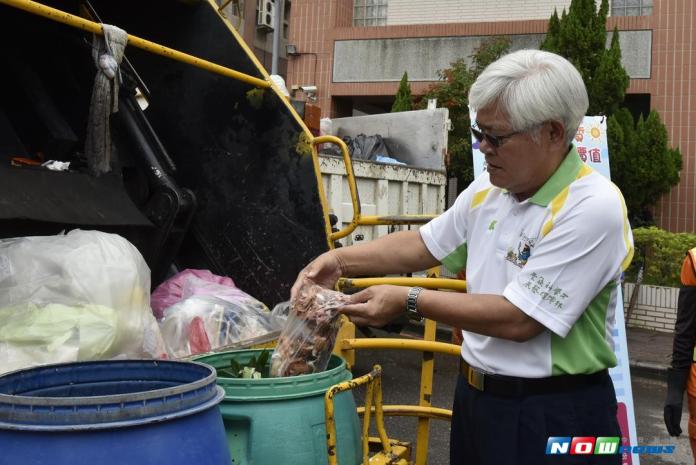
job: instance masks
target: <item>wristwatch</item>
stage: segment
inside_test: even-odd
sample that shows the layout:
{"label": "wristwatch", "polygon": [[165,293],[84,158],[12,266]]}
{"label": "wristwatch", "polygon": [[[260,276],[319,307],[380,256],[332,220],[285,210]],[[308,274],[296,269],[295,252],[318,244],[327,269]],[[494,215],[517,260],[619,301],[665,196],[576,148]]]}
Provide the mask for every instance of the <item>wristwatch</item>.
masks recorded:
{"label": "wristwatch", "polygon": [[417,300],[420,293],[423,289],[422,287],[411,287],[408,292],[406,304],[406,312],[409,319],[416,321],[422,321],[424,318],[422,314],[418,311],[417,306]]}

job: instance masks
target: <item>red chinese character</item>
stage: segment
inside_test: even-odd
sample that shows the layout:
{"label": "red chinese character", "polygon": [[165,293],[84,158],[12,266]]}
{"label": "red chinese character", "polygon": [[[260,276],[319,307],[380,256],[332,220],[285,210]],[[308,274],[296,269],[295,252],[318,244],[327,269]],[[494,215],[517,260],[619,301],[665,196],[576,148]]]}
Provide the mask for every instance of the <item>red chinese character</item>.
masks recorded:
{"label": "red chinese character", "polygon": [[584,137],[584,127],[580,126],[582,127],[579,127],[577,132],[575,136],[575,140],[578,142],[582,142]]}
{"label": "red chinese character", "polygon": [[577,151],[579,155],[583,162],[586,162],[587,160],[587,151],[586,147],[582,146],[578,146],[577,149]]}
{"label": "red chinese character", "polygon": [[595,163],[599,163],[601,160],[601,153],[599,149],[598,148],[594,148],[590,150],[590,157],[591,161]]}

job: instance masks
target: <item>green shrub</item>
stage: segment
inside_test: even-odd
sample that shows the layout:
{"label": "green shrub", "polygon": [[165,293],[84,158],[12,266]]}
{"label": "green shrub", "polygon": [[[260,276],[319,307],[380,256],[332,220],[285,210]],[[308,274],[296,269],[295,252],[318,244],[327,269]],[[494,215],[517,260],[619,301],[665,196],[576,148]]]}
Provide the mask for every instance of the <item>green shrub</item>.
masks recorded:
{"label": "green shrub", "polygon": [[632,262],[626,273],[626,281],[635,282],[639,268],[644,264],[643,284],[676,287],[680,287],[680,273],[683,260],[688,250],[696,246],[696,234],[688,233],[673,233],[654,227],[633,229],[633,235],[635,247],[635,254]]}

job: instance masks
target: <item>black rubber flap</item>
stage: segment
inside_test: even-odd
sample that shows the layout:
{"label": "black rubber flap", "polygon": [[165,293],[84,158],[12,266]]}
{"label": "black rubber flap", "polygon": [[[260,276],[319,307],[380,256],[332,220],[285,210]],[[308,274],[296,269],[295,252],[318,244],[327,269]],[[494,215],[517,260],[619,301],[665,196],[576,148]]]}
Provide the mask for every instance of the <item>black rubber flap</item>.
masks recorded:
{"label": "black rubber flap", "polygon": [[27,219],[48,222],[87,225],[139,226],[151,226],[150,221],[137,209],[128,196],[119,178],[115,175],[106,175],[99,178],[76,172],[58,172],[40,168],[20,168],[0,165],[0,219]]}

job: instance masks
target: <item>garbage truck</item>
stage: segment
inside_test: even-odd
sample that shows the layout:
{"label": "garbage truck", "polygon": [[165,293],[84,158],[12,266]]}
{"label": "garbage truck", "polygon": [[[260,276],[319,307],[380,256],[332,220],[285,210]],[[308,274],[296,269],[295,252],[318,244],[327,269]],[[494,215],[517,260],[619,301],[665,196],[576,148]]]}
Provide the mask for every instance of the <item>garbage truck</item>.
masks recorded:
{"label": "garbage truck", "polygon": [[[363,225],[423,224],[433,215],[363,215],[348,149],[343,141],[333,136],[314,137],[232,26],[220,15],[215,2],[202,0],[118,0],[0,0],[0,54],[3,65],[3,84],[0,88],[0,238],[57,234],[75,228],[92,229],[119,234],[138,248],[151,270],[153,287],[180,268],[200,268],[233,278],[241,289],[270,305],[286,300],[296,275],[305,264]],[[335,349],[351,363],[357,349],[369,347],[398,347],[425,351],[419,406],[382,409],[379,396],[361,411],[368,421],[372,410],[377,414],[379,438],[372,438],[363,430],[365,448],[377,444],[371,463],[426,463],[428,419],[448,419],[448,412],[430,407],[433,351],[457,356],[459,347],[434,341],[434,322],[427,322],[423,341],[360,340],[347,322]],[[344,163],[351,217],[344,215],[339,230],[333,230],[317,149],[321,144],[335,144]],[[412,448],[385,436],[382,415],[405,414],[420,417],[415,457],[411,457]],[[344,282],[345,287],[362,287],[381,282],[408,283],[397,278],[380,277]],[[464,289],[465,283],[434,279],[418,285]],[[373,386],[380,374],[377,370],[355,380],[347,388],[367,383]],[[327,462],[337,463],[332,450],[332,419],[327,418],[328,439]],[[327,392],[327,414],[336,391]]]}

